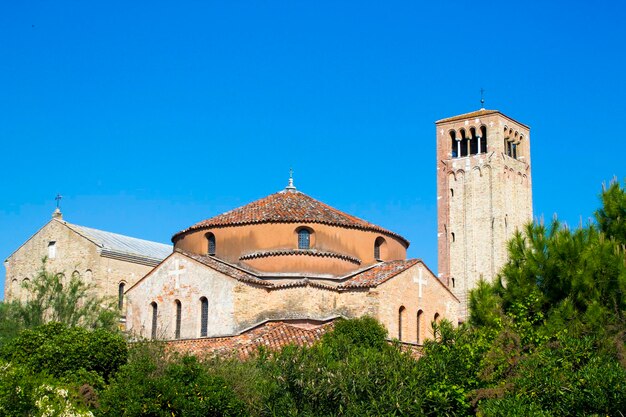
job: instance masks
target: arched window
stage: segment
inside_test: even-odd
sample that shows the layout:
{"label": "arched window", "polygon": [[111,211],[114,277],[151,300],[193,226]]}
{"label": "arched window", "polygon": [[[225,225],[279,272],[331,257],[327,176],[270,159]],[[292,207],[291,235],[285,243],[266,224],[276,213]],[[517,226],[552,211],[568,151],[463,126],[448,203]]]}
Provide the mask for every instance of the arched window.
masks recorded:
{"label": "arched window", "polygon": [[212,233],[207,233],[206,236],[208,243],[208,255],[215,255],[216,249],[216,244],[215,235]]}
{"label": "arched window", "polygon": [[152,310],[152,316],[151,333],[151,337],[152,339],[156,339],[157,335],[157,325],[158,307],[156,302],[152,302],[151,304]]}
{"label": "arched window", "polygon": [[433,321],[436,323],[439,323],[440,314],[438,313],[439,312],[435,313]]}
{"label": "arched window", "polygon": [[201,323],[200,336],[202,337],[206,337],[208,333],[208,300],[205,296],[200,299],[201,303]]}
{"label": "arched window", "polygon": [[483,153],[487,153],[487,130],[486,126],[483,126],[479,129],[481,130],[480,143],[480,152]]}
{"label": "arched window", "polygon": [[451,146],[451,157],[456,159],[459,155],[458,154],[458,144],[456,138],[456,134],[455,130],[450,132]]}
{"label": "arched window", "polygon": [[468,144],[469,140],[466,137],[465,129],[460,131],[461,137],[461,146],[460,157],[464,157],[468,156]]}
{"label": "arched window", "polygon": [[13,279],[11,283],[10,289],[11,291],[11,296],[15,299],[19,298],[19,286],[18,281],[17,279]]}
{"label": "arched window", "polygon": [[19,299],[21,300],[28,301],[30,300],[31,292],[31,282],[29,278],[24,278],[18,291],[19,291]]}
{"label": "arched window", "polygon": [[374,246],[374,259],[377,260],[382,260],[381,251],[381,246],[382,248],[385,242],[385,239],[381,237],[377,237],[375,241]]}
{"label": "arched window", "polygon": [[398,317],[398,338],[401,342],[402,341],[403,335],[404,317],[406,314],[406,309],[403,305],[399,308]]}
{"label": "arched window", "polygon": [[124,296],[125,284],[124,282],[120,282],[118,286],[118,307],[121,311],[123,309],[124,301]]}
{"label": "arched window", "polygon": [[451,234],[451,241],[454,242],[455,242],[455,234],[453,231]]}
{"label": "arched window", "polygon": [[473,155],[478,154],[478,141],[479,141],[475,128],[471,128],[470,131],[470,154]]}
{"label": "arched window", "polygon": [[454,197],[454,189],[452,188],[450,188],[450,196],[453,197]]}
{"label": "arched window", "polygon": [[310,247],[310,231],[307,229],[303,228],[298,231],[298,249],[309,249]]}
{"label": "arched window", "polygon": [[181,331],[181,324],[182,306],[181,302],[179,300],[175,300],[176,313],[175,324],[175,337],[176,339],[180,339]]}
{"label": "arched window", "polygon": [[420,308],[417,313],[416,331],[417,336],[416,341],[417,345],[421,343],[421,329],[422,325],[421,324],[423,312]]}

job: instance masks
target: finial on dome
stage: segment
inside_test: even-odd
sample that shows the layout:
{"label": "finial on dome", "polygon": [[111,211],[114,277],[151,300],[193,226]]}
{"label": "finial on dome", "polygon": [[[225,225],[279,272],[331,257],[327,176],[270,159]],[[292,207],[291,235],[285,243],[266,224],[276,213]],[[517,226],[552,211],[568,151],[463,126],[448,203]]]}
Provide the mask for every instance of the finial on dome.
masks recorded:
{"label": "finial on dome", "polygon": [[485,109],[484,104],[485,103],[484,96],[484,91],[485,91],[482,87],[480,91],[481,93],[481,110],[483,110]]}
{"label": "finial on dome", "polygon": [[294,169],[290,168],[289,182],[287,188],[286,186],[285,190],[290,191],[295,191],[296,189],[296,188],[293,183],[293,170]]}
{"label": "finial on dome", "polygon": [[53,213],[52,216],[54,218],[58,219],[62,219],[62,213],[60,209],[60,205],[61,199],[64,197],[59,194],[57,194],[56,198],[55,196],[56,204],[56,208]]}

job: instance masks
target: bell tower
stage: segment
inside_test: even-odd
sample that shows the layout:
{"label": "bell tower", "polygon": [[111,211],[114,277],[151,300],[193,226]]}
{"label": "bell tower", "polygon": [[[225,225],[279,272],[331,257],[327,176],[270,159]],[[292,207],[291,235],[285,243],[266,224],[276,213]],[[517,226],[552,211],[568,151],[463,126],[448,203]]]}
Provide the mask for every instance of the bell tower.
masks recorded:
{"label": "bell tower", "polygon": [[497,111],[482,109],[477,111],[436,121],[437,149],[438,248],[438,276],[460,300],[459,318],[464,321],[468,316],[469,291],[475,287],[481,277],[488,281],[493,280],[507,259],[507,242],[514,232],[532,219],[532,203],[530,141],[529,127]]}

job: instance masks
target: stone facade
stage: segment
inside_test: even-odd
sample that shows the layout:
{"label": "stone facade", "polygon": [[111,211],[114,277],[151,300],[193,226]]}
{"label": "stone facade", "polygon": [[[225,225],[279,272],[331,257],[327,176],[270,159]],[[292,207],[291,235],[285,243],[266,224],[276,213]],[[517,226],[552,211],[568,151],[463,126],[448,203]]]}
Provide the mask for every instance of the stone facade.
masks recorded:
{"label": "stone facade", "polygon": [[[25,280],[32,281],[41,269],[44,258],[46,271],[63,274],[65,280],[69,280],[72,275],[77,275],[86,283],[94,286],[99,296],[114,299],[118,298],[119,287],[122,282],[127,289],[153,269],[162,259],[140,256],[140,254],[122,253],[110,250],[91,236],[81,233],[88,229],[64,222],[59,212],[56,216],[41,228],[4,261],[6,271],[4,299],[8,301],[28,297],[22,286]],[[151,242],[147,242],[154,245],[161,245],[164,252],[168,251],[167,246]]]}
{"label": "stone facade", "polygon": [[469,292],[474,288],[481,277],[488,281],[493,280],[507,259],[507,242],[514,232],[532,219],[532,191],[529,128],[497,111],[483,109],[476,112],[441,120],[436,123],[437,135],[437,175],[439,276],[460,300],[460,319],[467,317]]}
{"label": "stone facade", "polygon": [[[364,272],[330,281],[313,277],[307,278],[269,280],[252,276],[244,280],[241,275],[235,277],[230,274],[237,268],[224,262],[222,270],[215,269],[222,261],[206,256],[196,256],[179,251],[174,253],[128,291],[127,330],[140,337],[171,340],[202,338],[202,297],[208,300],[206,337],[229,337],[240,334],[266,321],[309,320],[324,322],[337,317],[357,317],[368,315],[377,319],[388,329],[390,336],[411,343],[420,343],[426,338],[432,337],[430,322],[444,318],[456,323],[458,301],[445,285],[419,260],[403,261],[397,273],[377,283],[368,277],[363,285],[350,285]],[[369,275],[375,276],[385,272],[384,266],[379,266],[381,271]],[[155,305],[157,316],[154,320]]]}

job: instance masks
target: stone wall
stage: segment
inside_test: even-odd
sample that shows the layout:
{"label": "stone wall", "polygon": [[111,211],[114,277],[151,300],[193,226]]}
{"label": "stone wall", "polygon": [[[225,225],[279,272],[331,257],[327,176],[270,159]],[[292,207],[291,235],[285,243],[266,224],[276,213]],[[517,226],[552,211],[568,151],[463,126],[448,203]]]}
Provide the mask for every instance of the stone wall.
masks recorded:
{"label": "stone wall", "polygon": [[[5,261],[6,274],[5,279],[5,300],[22,299],[26,296],[21,286],[25,279],[31,280],[36,277],[42,266],[42,258],[47,257],[45,266],[49,272],[62,273],[67,281],[74,274],[78,274],[85,283],[95,285],[99,296],[117,300],[119,283],[124,281],[126,289],[150,271],[152,267],[122,260],[103,257],[97,245],[74,231],[61,220],[57,219],[52,219],[31,237]],[[49,257],[49,246],[51,242],[55,242],[55,257]]]}
{"label": "stone wall", "polygon": [[[208,305],[207,337],[225,337],[235,335],[268,320],[311,320],[324,321],[337,316],[350,317],[371,316],[379,320],[389,331],[390,337],[398,337],[398,313],[400,306],[405,306],[408,316],[404,322],[407,327],[402,340],[417,343],[417,311],[422,310],[420,340],[431,336],[430,324],[436,314],[455,323],[458,301],[436,277],[420,263],[374,288],[358,288],[342,291],[326,287],[333,284],[327,281],[323,289],[314,280],[310,281],[278,288],[267,288],[256,284],[238,281],[178,252],[172,255],[128,291],[128,316],[127,329],[138,337],[151,338],[153,303],[157,303],[157,322],[156,337],[162,339],[174,339],[176,323],[176,299],[181,303],[180,338],[189,339],[200,337],[201,297],[207,297]],[[420,297],[420,280],[422,280],[422,296]]]}

